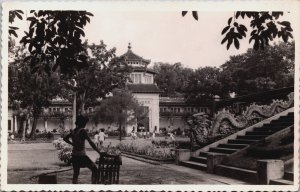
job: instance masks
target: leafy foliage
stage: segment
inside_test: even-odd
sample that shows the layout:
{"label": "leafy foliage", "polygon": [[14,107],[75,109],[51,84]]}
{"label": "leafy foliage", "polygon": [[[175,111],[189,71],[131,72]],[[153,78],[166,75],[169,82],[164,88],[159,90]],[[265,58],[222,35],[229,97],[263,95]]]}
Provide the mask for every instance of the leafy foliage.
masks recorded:
{"label": "leafy foliage", "polygon": [[136,154],[143,155],[157,159],[162,160],[172,160],[174,157],[174,151],[170,150],[174,148],[175,147],[167,147],[165,146],[159,147],[151,142],[149,141],[151,140],[146,141],[143,139],[138,139],[136,140],[125,140],[121,142],[118,146],[118,148],[122,151],[123,151]]}
{"label": "leafy foliage", "polygon": [[[147,118],[148,114],[144,109],[137,101],[130,92],[127,91],[123,89],[116,89],[112,91],[113,96],[107,98],[103,100],[102,100],[100,105],[96,110],[96,111],[93,117],[94,122],[100,122],[112,124],[113,123],[118,124],[120,132],[122,131],[121,129],[126,123],[130,124],[137,121],[135,120],[137,119],[142,120]],[[120,136],[122,135],[121,133]]]}
{"label": "leafy foliage", "polygon": [[294,42],[286,43],[282,43],[272,46],[267,47],[263,50],[257,51],[250,49],[245,53],[240,55],[232,56],[229,58],[231,59],[221,66],[222,71],[219,77],[223,78],[222,82],[223,86],[229,88],[229,89],[225,91],[234,92],[239,95],[243,95],[252,93],[265,91],[277,88],[281,88],[295,85],[294,84],[294,59],[295,46]]}
{"label": "leafy foliage", "polygon": [[[42,108],[50,106],[50,101],[57,96],[60,90],[59,75],[56,73],[51,74],[51,77],[43,71],[39,73],[32,74],[28,61],[24,63],[24,59],[28,54],[24,47],[15,47],[14,49],[10,48],[13,53],[9,53],[14,55],[14,59],[9,63],[8,70],[8,85],[9,83],[8,94],[9,100],[16,108],[27,109],[30,114],[34,117],[30,136],[32,137],[35,133],[37,119],[42,112]],[[13,45],[13,43],[10,44]]]}
{"label": "leafy foliage", "polygon": [[[9,11],[9,23],[11,23],[12,24],[15,20],[16,17],[21,20],[23,19],[22,14],[24,14],[23,11],[19,10],[11,10],[13,11]],[[9,26],[9,31],[8,31],[10,36],[12,36],[12,35],[16,37],[18,37],[17,33],[16,31],[20,28],[13,26]]]}
{"label": "leafy foliage", "polygon": [[[238,11],[234,13],[234,16],[228,19],[228,25],[222,29],[221,34],[225,36],[221,42],[222,45],[226,42],[227,51],[233,43],[237,50],[240,46],[240,40],[241,40],[247,37],[247,32],[248,30],[246,26],[238,23],[238,19],[243,20],[250,19],[250,26],[252,29],[250,34],[249,43],[254,41],[253,48],[256,50],[261,49],[263,50],[265,46],[269,46],[269,42],[273,41],[277,37],[282,39],[285,43],[288,42],[289,38],[293,39],[292,31],[293,30],[289,21],[279,21],[280,17],[285,13],[276,11],[271,12],[265,11],[258,12],[242,11]],[[197,11],[192,11],[192,14],[195,20],[198,20],[198,16]],[[185,16],[187,13],[187,11],[182,11],[182,16]]]}
{"label": "leafy foliage", "polygon": [[[100,44],[95,44],[89,45],[86,41],[84,44],[87,60],[88,66],[78,72],[74,79],[63,77],[64,88],[61,93],[63,97],[69,99],[71,102],[73,98],[72,95],[74,91],[77,93],[77,103],[81,108],[83,112],[87,104],[89,106],[99,104],[99,99],[104,98],[108,94],[114,89],[124,87],[129,77],[129,73],[131,72],[131,69],[124,60],[124,58],[116,57],[115,48],[107,49],[107,45],[102,42],[101,40]],[[76,85],[73,83],[76,82]]]}
{"label": "leafy foliage", "polygon": [[260,49],[264,49],[265,45],[269,45],[269,41],[273,41],[273,39],[277,37],[282,39],[285,42],[287,42],[289,38],[293,38],[292,33],[293,30],[289,21],[278,21],[279,17],[283,15],[283,12],[247,12],[239,11],[235,13],[235,22],[232,22],[233,17],[230,17],[228,21],[228,25],[223,29],[222,34],[226,37],[222,40],[222,44],[227,41],[227,49],[229,49],[233,41],[236,48],[239,49],[239,39],[242,39],[246,37],[247,28],[243,25],[238,23],[237,20],[239,18],[245,19],[243,18],[248,17],[250,20],[250,26],[252,29],[250,36],[249,43],[250,43],[254,40],[253,48],[256,50]]}
{"label": "leafy foliage", "polygon": [[167,63],[155,63],[152,69],[158,73],[155,76],[155,81],[157,84],[160,90],[164,92],[160,95],[165,96],[172,97],[181,96],[184,91],[184,89],[187,85],[188,81],[188,77],[193,73],[193,70],[189,68],[183,67],[184,66],[180,63],[171,64]]}
{"label": "leafy foliage", "polygon": [[212,101],[214,95],[219,95],[219,96],[223,95],[221,87],[222,87],[222,85],[220,81],[219,81],[220,69],[215,67],[206,67],[202,68],[198,68],[189,78],[187,87],[185,89],[185,97],[189,102],[196,103],[200,102],[203,103]]}
{"label": "leafy foliage", "polygon": [[[87,66],[87,58],[84,52],[83,44],[81,38],[85,36],[84,30],[83,30],[87,23],[90,22],[90,16],[94,16],[90,13],[85,11],[37,11],[33,10],[29,12],[32,15],[26,19],[30,22],[28,31],[25,31],[25,34],[20,42],[27,46],[30,54],[25,60],[30,60],[30,65],[33,73],[40,69],[45,70],[48,74],[59,67],[62,74],[74,75],[79,70]],[[54,65],[50,64],[54,62]]]}

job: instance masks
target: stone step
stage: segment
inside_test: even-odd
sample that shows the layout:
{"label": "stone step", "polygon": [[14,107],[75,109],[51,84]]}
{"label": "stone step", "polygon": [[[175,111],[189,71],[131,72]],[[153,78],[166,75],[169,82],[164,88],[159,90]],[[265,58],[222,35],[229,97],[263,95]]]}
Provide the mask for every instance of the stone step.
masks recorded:
{"label": "stone step", "polygon": [[192,161],[200,163],[207,164],[207,157],[197,156],[199,157],[192,157],[191,156],[190,161]]}
{"label": "stone step", "polygon": [[237,179],[242,180],[247,182],[256,183],[257,183],[258,179],[257,176],[257,172],[252,170],[244,169],[236,167],[229,166],[223,165],[217,165],[215,168],[215,173],[220,175]]}
{"label": "stone step", "polygon": [[248,146],[247,144],[219,144],[218,147],[223,148],[236,149],[240,149],[244,148]]}
{"label": "stone step", "polygon": [[283,179],[277,179],[275,180],[270,180],[269,184],[272,185],[293,185],[294,183],[295,182]]}
{"label": "stone step", "polygon": [[192,161],[183,161],[179,163],[181,164],[179,165],[181,165],[192,168],[204,171],[208,170],[207,169],[207,165],[205,164]]}
{"label": "stone step", "polygon": [[219,154],[224,155],[224,153],[220,153],[208,151],[204,152],[203,150],[201,153],[200,151],[199,157],[207,157],[208,154]]}
{"label": "stone step", "polygon": [[267,127],[271,127],[275,126],[280,127],[284,127],[289,126],[293,124],[293,121],[289,122],[272,122],[268,124],[266,124]]}
{"label": "stone step", "polygon": [[245,136],[237,136],[237,139],[241,139],[254,140],[260,140],[268,136],[269,135],[249,135]]}
{"label": "stone step", "polygon": [[260,140],[254,140],[240,139],[231,139],[227,141],[229,142],[227,143],[232,144],[250,144],[258,141]]}
{"label": "stone step", "polygon": [[246,134],[246,136],[261,135],[270,135],[276,132],[274,131],[247,131]]}
{"label": "stone step", "polygon": [[283,127],[257,127],[253,129],[253,131],[266,132],[273,132],[274,133],[283,129]]}
{"label": "stone step", "polygon": [[283,180],[284,179],[291,181],[294,181],[294,173],[292,172],[287,172],[287,170],[284,174]]}
{"label": "stone step", "polygon": [[209,151],[214,152],[227,154],[231,154],[237,151],[237,149],[222,148],[217,147],[213,147],[209,149]]}

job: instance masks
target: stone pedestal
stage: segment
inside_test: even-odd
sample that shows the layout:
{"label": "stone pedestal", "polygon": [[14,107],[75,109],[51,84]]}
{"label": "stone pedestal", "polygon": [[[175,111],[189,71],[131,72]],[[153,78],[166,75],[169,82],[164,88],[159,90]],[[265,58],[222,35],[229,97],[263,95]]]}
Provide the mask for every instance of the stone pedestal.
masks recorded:
{"label": "stone pedestal", "polygon": [[284,175],[284,162],[281,160],[258,160],[257,163],[258,182],[260,184],[269,184],[269,181],[273,179],[279,179],[283,177]]}
{"label": "stone pedestal", "polygon": [[188,149],[175,149],[175,163],[178,165],[180,161],[186,161],[190,159],[191,155],[191,151]]}
{"label": "stone pedestal", "polygon": [[221,164],[223,160],[226,156],[227,155],[219,154],[209,153],[207,156],[207,172],[210,173],[214,173],[214,167],[217,165]]}

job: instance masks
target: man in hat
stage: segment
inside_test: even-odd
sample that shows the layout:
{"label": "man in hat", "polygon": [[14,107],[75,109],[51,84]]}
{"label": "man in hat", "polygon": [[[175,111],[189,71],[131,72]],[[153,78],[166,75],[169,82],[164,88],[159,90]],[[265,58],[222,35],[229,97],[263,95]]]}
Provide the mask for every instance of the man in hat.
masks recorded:
{"label": "man in hat", "polygon": [[[78,115],[76,119],[75,126],[76,124],[76,128],[70,132],[67,136],[64,137],[64,141],[68,143],[73,146],[72,155],[72,160],[71,160],[73,167],[73,179],[72,183],[77,185],[78,181],[78,177],[80,172],[80,168],[87,167],[92,171],[92,184],[96,184],[97,176],[97,167],[93,161],[86,155],[85,146],[85,141],[87,140],[93,149],[99,153],[100,155],[100,152],[96,146],[93,142],[89,137],[86,130],[84,129],[86,125],[89,120],[88,118],[82,115]],[[69,141],[71,137],[72,141]]]}

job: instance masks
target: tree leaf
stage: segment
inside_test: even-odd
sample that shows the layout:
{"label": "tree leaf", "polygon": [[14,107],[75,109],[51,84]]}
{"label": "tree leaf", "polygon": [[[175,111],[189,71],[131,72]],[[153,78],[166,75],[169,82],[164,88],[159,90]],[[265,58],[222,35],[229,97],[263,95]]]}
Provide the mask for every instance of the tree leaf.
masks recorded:
{"label": "tree leaf", "polygon": [[198,12],[196,11],[192,11],[192,14],[195,20],[198,20]]}
{"label": "tree leaf", "polygon": [[238,49],[239,49],[240,44],[237,38],[234,38],[234,44],[237,50]]}
{"label": "tree leaf", "polygon": [[246,33],[243,31],[245,30],[243,30],[239,27],[237,27],[237,29],[240,35],[241,35],[245,37],[246,37]]}
{"label": "tree leaf", "polygon": [[290,27],[290,22],[286,21],[281,21],[283,22],[277,22],[280,24],[286,27]]}
{"label": "tree leaf", "polygon": [[221,42],[221,44],[223,44],[227,41],[228,37],[227,35]]}
{"label": "tree leaf", "polygon": [[221,34],[224,35],[222,34],[226,33],[226,31],[231,27],[229,26],[228,26],[223,29]]}
{"label": "tree leaf", "polygon": [[187,13],[189,11],[182,11],[182,16],[184,17]]}
{"label": "tree leaf", "polygon": [[227,47],[227,51],[229,49],[233,41],[233,38],[229,38],[228,40]]}
{"label": "tree leaf", "polygon": [[247,31],[247,28],[243,25],[241,24],[240,26],[242,30]]}
{"label": "tree leaf", "polygon": [[9,30],[9,34],[12,35],[14,35],[15,37],[19,37],[18,36],[15,30]]}
{"label": "tree leaf", "polygon": [[232,20],[232,18],[231,16],[228,20],[228,25],[230,25]]}

